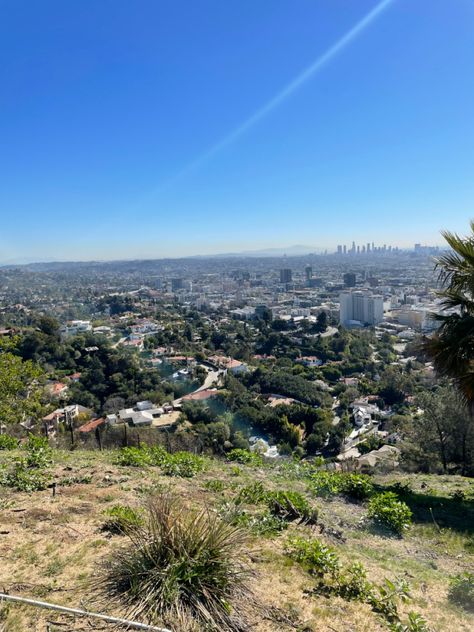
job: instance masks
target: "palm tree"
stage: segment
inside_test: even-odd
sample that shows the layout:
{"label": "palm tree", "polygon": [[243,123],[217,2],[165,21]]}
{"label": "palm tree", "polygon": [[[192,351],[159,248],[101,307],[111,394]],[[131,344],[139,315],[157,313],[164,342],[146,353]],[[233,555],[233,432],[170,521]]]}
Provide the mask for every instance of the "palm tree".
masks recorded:
{"label": "palm tree", "polygon": [[439,374],[451,378],[472,413],[474,413],[474,221],[470,221],[471,235],[465,237],[446,231],[441,232],[451,250],[439,257],[436,263],[436,267],[442,288],[438,293],[444,313],[433,316],[440,324],[435,334],[430,338],[425,340],[423,346],[426,353],[432,359],[435,369]]}

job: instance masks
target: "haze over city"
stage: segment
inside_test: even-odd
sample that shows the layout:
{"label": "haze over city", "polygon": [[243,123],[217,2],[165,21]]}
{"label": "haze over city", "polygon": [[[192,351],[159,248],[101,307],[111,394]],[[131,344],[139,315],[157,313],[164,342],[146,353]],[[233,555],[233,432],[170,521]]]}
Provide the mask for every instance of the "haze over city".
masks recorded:
{"label": "haze over city", "polygon": [[3,141],[0,155],[2,228],[0,236],[0,261],[67,260],[153,258],[240,252],[304,244],[320,251],[334,251],[339,244],[374,242],[412,248],[414,243],[440,245],[439,229],[448,227],[462,233],[473,206],[474,126],[474,86],[465,73],[474,64],[474,4],[469,0],[384,0],[340,0],[225,3],[207,0],[196,3],[142,1],[138,8],[127,2],[12,2],[2,2],[0,26],[1,67],[0,132]]}

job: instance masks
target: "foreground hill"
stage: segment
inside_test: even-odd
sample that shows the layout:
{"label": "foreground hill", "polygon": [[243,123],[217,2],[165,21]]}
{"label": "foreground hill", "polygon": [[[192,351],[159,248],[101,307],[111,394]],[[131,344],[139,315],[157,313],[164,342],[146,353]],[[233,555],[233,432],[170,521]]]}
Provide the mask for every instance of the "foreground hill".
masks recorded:
{"label": "foreground hill", "polygon": [[[117,452],[52,452],[53,463],[43,469],[57,486],[27,493],[14,488],[5,473],[0,491],[0,585],[3,592],[119,616],[127,614],[121,598],[107,596],[97,588],[97,580],[107,573],[108,564],[127,543],[129,538],[111,525],[111,515],[123,519],[123,506],[140,511],[150,496],[166,494],[178,500],[181,508],[203,509],[243,529],[248,537],[237,553],[252,572],[248,582],[254,599],[245,620],[255,630],[373,631],[391,629],[468,631],[474,628],[474,616],[447,598],[451,577],[474,568],[474,481],[460,477],[390,474],[361,480],[341,492],[334,474],[315,475],[311,468],[291,461],[279,464],[239,463],[206,458],[195,468],[175,462],[173,467],[159,467],[122,456]],[[411,598],[407,603],[397,601],[400,620],[407,623],[409,611],[421,614],[429,627],[398,628],[368,600],[352,596],[335,586],[334,575],[330,567],[337,555],[341,574],[353,563],[361,563],[376,593],[386,578],[408,581]],[[3,603],[0,607],[0,629],[8,632],[107,629],[113,626],[25,606]],[[389,489],[397,492],[413,511],[413,524],[400,536],[368,516],[369,495]],[[0,451],[0,461],[7,472],[22,450]],[[318,550],[320,567],[304,547],[315,540],[324,546]],[[288,504],[273,492],[287,491]],[[367,483],[372,491],[356,491]],[[172,630],[185,629],[164,621]],[[117,465],[120,460],[138,465]],[[196,624],[188,629],[204,630]]]}

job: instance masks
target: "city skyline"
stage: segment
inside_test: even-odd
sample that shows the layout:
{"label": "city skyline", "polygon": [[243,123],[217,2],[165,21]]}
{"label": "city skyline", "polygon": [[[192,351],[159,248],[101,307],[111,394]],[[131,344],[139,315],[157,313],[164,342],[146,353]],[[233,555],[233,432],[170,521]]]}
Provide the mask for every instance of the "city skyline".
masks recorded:
{"label": "city skyline", "polygon": [[440,230],[447,227],[463,235],[473,207],[474,87],[464,71],[474,63],[472,2],[461,0],[453,6],[434,0],[361,0],[357,3],[329,0],[272,3],[243,1],[238,7],[206,0],[168,4],[144,0],[139,9],[125,2],[83,5],[47,0],[40,5],[4,2],[0,32],[2,94],[0,128],[4,146],[0,154],[1,260],[71,260],[172,257],[213,254],[306,244],[329,251],[344,243],[387,242],[405,248],[417,242],[441,245]]}

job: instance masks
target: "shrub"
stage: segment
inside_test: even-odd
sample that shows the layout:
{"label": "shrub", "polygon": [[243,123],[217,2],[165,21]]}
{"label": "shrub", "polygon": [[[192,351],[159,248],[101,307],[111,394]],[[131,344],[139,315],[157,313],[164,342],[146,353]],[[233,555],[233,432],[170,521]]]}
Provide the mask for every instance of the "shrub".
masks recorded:
{"label": "shrub", "polygon": [[369,502],[368,515],[375,520],[387,526],[400,535],[411,525],[412,513],[408,505],[398,499],[397,495],[392,492],[384,492],[373,496]]}
{"label": "shrub", "polygon": [[257,481],[246,486],[242,487],[235,499],[235,503],[238,504],[246,503],[253,504],[257,504],[267,502],[269,498],[270,492],[266,490],[261,481]]}
{"label": "shrub", "polygon": [[19,491],[26,492],[40,491],[46,489],[50,482],[51,478],[50,474],[39,468],[32,468],[28,466],[27,460],[23,459],[18,459],[15,463],[13,469],[8,473],[6,475],[4,480],[5,484]]}
{"label": "shrub", "polygon": [[[404,579],[398,579],[393,582],[385,578],[383,584],[378,586],[369,581],[365,567],[359,563],[353,563],[342,569],[337,554],[332,548],[315,539],[310,540],[299,537],[289,539],[286,550],[286,554],[299,563],[312,575],[317,578],[316,592],[328,595],[336,595],[346,600],[353,600],[368,604],[373,611],[381,615],[388,623],[398,624],[400,620],[398,613],[398,601],[407,601],[409,597],[408,584]],[[423,628],[413,627],[413,632],[424,632]],[[407,628],[407,632],[412,632],[411,628]]]}
{"label": "shrub", "polygon": [[179,452],[172,454],[168,454],[167,456],[162,462],[160,466],[164,475],[175,476],[187,478],[190,478],[194,476],[205,468],[206,462],[204,458],[189,452]]}
{"label": "shrub", "polygon": [[374,488],[373,484],[369,476],[361,474],[347,473],[341,475],[339,484],[341,492],[351,498],[362,500],[368,498],[373,494]]}
{"label": "shrub", "polygon": [[143,445],[139,447],[126,447],[121,449],[118,456],[117,463],[122,466],[143,467],[150,465],[152,461],[149,453]]}
{"label": "shrub", "polygon": [[227,460],[243,464],[247,464],[257,466],[263,465],[263,460],[260,454],[249,450],[236,448],[230,451],[227,455]]}
{"label": "shrub", "polygon": [[13,450],[17,448],[18,446],[18,440],[12,436],[7,434],[0,434],[0,450]]}
{"label": "shrub", "polygon": [[325,575],[335,576],[339,573],[340,563],[337,553],[331,548],[316,539],[307,539],[300,537],[295,537],[290,539],[287,545],[286,552],[289,557],[302,565],[310,574],[321,578]]}
{"label": "shrub", "polygon": [[367,572],[362,564],[356,562],[349,565],[344,571],[338,575],[336,588],[335,592],[344,599],[366,602],[371,599],[372,595],[373,587],[372,583],[367,579]]}
{"label": "shrub", "polygon": [[288,527],[288,523],[284,520],[274,515],[267,510],[259,513],[253,514],[241,508],[234,505],[229,509],[228,505],[222,514],[223,519],[232,524],[247,528],[252,534],[263,536],[272,536],[277,534],[284,530]]}
{"label": "shrub", "polygon": [[341,474],[336,472],[329,472],[324,470],[320,470],[312,473],[310,480],[310,489],[315,495],[326,498],[339,494],[341,490]]}
{"label": "shrub", "polygon": [[27,453],[26,458],[26,465],[30,468],[43,468],[52,464],[52,451],[46,438],[34,435],[30,435],[27,441],[23,446]]}
{"label": "shrub", "polygon": [[312,507],[303,495],[298,492],[287,490],[273,491],[267,490],[259,480],[249,485],[242,487],[235,499],[235,504],[239,505],[243,503],[255,504],[266,503],[271,513],[277,518],[288,521],[298,520],[302,522],[314,524],[317,523],[318,511]]}
{"label": "shrub", "polygon": [[453,577],[450,584],[448,595],[448,599],[453,603],[462,607],[470,612],[474,612],[474,573],[464,572]]}
{"label": "shrub", "polygon": [[389,625],[390,632],[431,632],[425,619],[419,614],[415,612],[409,612],[408,615],[408,619],[407,623],[405,623],[398,621]]}
{"label": "shrub", "polygon": [[252,596],[245,582],[249,572],[242,560],[242,547],[245,542],[245,532],[240,528],[228,524],[206,511],[196,513],[184,508],[178,499],[173,499],[168,495],[158,495],[149,499],[144,525],[127,533],[126,537],[130,540],[130,546],[116,552],[110,562],[101,581],[102,588],[111,595],[120,598],[133,616],[155,621],[159,618],[176,626],[176,620],[192,619],[206,628],[242,632],[246,627],[241,608],[233,608],[234,600],[240,600],[242,609]]}
{"label": "shrub", "polygon": [[207,490],[215,492],[222,492],[225,488],[225,484],[222,480],[218,479],[212,479],[206,482],[205,481],[204,486]]}
{"label": "shrub", "polygon": [[318,516],[318,511],[312,508],[306,499],[300,493],[292,491],[277,491],[270,494],[268,501],[269,508],[274,515],[288,521],[295,520],[311,524],[316,524]]}
{"label": "shrub", "polygon": [[116,534],[125,534],[136,528],[141,526],[143,523],[143,518],[140,512],[130,506],[122,505],[115,505],[104,512],[108,518],[101,528],[104,530]]}

